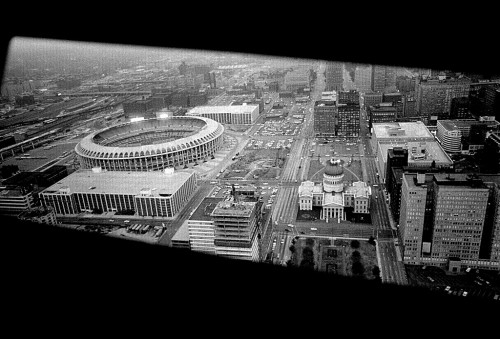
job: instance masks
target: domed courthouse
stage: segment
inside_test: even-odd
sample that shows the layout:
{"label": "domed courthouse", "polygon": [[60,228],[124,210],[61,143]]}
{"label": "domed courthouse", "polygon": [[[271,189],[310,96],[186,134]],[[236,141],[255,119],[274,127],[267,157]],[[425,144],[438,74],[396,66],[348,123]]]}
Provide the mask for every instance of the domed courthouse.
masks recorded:
{"label": "domed courthouse", "polygon": [[345,186],[343,181],[344,177],[344,169],[340,160],[335,160],[332,158],[326,162],[322,182],[317,183],[310,181],[303,182],[299,188],[299,206],[300,210],[311,210],[315,207],[322,207],[320,218],[324,220],[333,219],[346,220],[345,207],[352,207],[354,213],[370,213],[370,206],[371,188],[361,181],[355,182],[350,186]]}

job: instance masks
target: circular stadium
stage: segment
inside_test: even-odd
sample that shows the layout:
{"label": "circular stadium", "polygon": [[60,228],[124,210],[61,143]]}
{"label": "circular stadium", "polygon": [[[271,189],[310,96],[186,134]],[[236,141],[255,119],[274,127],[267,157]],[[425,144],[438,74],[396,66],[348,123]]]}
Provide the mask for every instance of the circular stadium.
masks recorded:
{"label": "circular stadium", "polygon": [[188,117],[181,116],[162,119],[150,119],[117,125],[92,133],[81,140],[74,149],[83,168],[101,167],[108,170],[117,171],[155,171],[170,167],[183,166],[200,160],[204,160],[211,156],[222,147],[224,127],[219,123],[211,119],[200,117]]}

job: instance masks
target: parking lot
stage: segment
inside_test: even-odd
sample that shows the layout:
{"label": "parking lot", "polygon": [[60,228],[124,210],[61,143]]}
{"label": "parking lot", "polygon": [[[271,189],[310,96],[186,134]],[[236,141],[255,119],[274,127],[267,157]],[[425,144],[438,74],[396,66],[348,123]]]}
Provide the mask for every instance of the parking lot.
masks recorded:
{"label": "parking lot", "polygon": [[444,270],[433,266],[405,265],[408,279],[411,285],[418,286],[422,286],[434,290],[438,290],[450,295],[481,298],[496,300],[500,302],[500,281],[498,274],[484,271],[479,273],[475,270],[471,270],[465,274],[451,275],[446,274]]}
{"label": "parking lot", "polygon": [[272,149],[285,148],[290,149],[293,142],[293,138],[288,138],[290,139],[267,140],[259,140],[251,139],[244,148],[248,149]]}
{"label": "parking lot", "polygon": [[260,125],[255,134],[255,136],[277,136],[286,135],[293,136],[298,134],[300,130],[301,123],[299,119],[287,118],[287,119],[276,121],[267,121]]}

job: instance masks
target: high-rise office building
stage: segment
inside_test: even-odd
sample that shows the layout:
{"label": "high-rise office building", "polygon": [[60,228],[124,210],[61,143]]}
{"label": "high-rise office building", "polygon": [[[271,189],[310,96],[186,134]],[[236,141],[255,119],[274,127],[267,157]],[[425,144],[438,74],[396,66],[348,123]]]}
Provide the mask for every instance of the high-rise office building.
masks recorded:
{"label": "high-rise office building", "polygon": [[386,169],[386,177],[385,181],[387,188],[388,192],[391,194],[392,181],[393,177],[392,170],[394,168],[401,168],[408,165],[408,150],[401,147],[397,147],[388,150]]}
{"label": "high-rise office building", "polygon": [[398,116],[398,112],[397,108],[393,106],[393,103],[380,103],[373,106],[369,106],[366,108],[367,114],[369,118],[369,122],[370,128],[373,123],[394,122]]}
{"label": "high-rise office building", "polygon": [[371,84],[372,70],[372,66],[370,65],[358,65],[355,69],[354,81],[357,89],[359,92],[364,93],[371,92]]}
{"label": "high-rise office building", "polygon": [[451,100],[450,113],[450,119],[466,119],[471,117],[471,116],[469,112],[469,98],[467,97],[457,97],[459,98],[454,98]]}
{"label": "high-rise office building", "polygon": [[480,178],[463,174],[434,174],[430,175],[405,173],[403,177],[402,191],[401,195],[400,232],[403,241],[404,261],[410,264],[426,264],[444,267],[448,266],[450,260],[459,261],[463,267],[475,267],[499,270],[498,261],[492,260],[490,254],[485,258],[480,257],[481,246],[489,246],[489,252],[493,254],[494,242],[498,240],[491,235],[498,230],[490,227],[492,231],[484,234],[487,207],[492,198],[491,190]]}
{"label": "high-rise office building", "polygon": [[374,92],[382,92],[386,91],[391,92],[396,90],[396,70],[392,67],[387,66],[373,65],[372,68],[372,75],[371,90]]}
{"label": "high-rise office building", "polygon": [[348,137],[359,137],[360,125],[360,115],[359,94],[360,93],[354,90],[349,91],[342,91],[338,93],[338,103],[337,107],[338,115],[337,136]]}
{"label": "high-rise office building", "polygon": [[437,116],[438,118],[445,119],[450,117],[450,114],[452,99],[462,97],[468,97],[471,81],[467,78],[447,78],[444,76],[437,76],[439,77],[425,79],[421,77],[417,78],[415,94],[416,104],[415,110],[417,115],[422,116]]}
{"label": "high-rise office building", "polygon": [[317,137],[332,137],[336,135],[336,127],[338,119],[337,108],[335,104],[328,105],[328,103],[322,102],[317,101],[314,107],[314,132]]}
{"label": "high-rise office building", "polygon": [[403,98],[403,111],[402,116],[405,117],[411,117],[415,115],[415,98],[411,95],[404,95]]}
{"label": "high-rise office building", "polygon": [[326,84],[325,91],[343,91],[343,71],[344,67],[343,63],[335,62],[328,62],[326,66],[325,75]]}

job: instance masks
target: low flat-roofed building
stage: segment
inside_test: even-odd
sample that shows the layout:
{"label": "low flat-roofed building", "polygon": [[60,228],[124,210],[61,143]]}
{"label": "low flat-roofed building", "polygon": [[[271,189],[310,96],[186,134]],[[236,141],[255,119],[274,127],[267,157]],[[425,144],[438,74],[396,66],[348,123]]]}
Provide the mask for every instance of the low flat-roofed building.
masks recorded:
{"label": "low flat-roofed building", "polygon": [[424,124],[423,122],[419,121],[417,122],[396,122],[392,123],[388,122],[380,123],[374,123],[372,126],[373,131],[372,136],[372,148],[374,152],[377,152],[376,147],[377,143],[385,143],[396,142],[401,140],[408,141],[434,141],[435,139],[433,135]]}
{"label": "low flat-roofed building", "polygon": [[190,239],[187,220],[185,221],[177,231],[174,235],[171,240],[171,243],[172,247],[179,248],[183,248],[190,249]]}
{"label": "low flat-roofed building", "polygon": [[192,250],[207,253],[216,254],[214,241],[215,237],[215,228],[213,219],[211,214],[216,207],[218,203],[224,200],[223,198],[218,198],[208,197],[204,199],[193,213],[187,222],[189,230],[189,237],[190,247]]}
{"label": "low flat-roofed building", "polygon": [[259,115],[259,105],[234,105],[232,106],[201,106],[195,107],[187,112],[185,116],[199,116],[209,118],[224,124],[251,124],[255,122]]}
{"label": "low flat-roofed building", "polygon": [[40,193],[44,205],[51,206],[55,209],[56,214],[76,214],[82,212],[91,212],[96,209],[104,211],[113,211],[134,210],[139,216],[157,216],[172,217],[180,210],[196,188],[196,182],[195,173],[190,170],[176,172],[172,170],[146,172],[102,171],[99,167],[91,170],[78,170]]}
{"label": "low flat-roofed building", "polygon": [[400,147],[408,150],[408,167],[431,167],[434,162],[436,168],[449,168],[453,166],[453,161],[449,156],[442,148],[437,141],[413,141],[403,142],[405,141],[378,145],[378,155],[377,160],[380,178],[385,182],[386,174],[388,150],[396,147]]}

